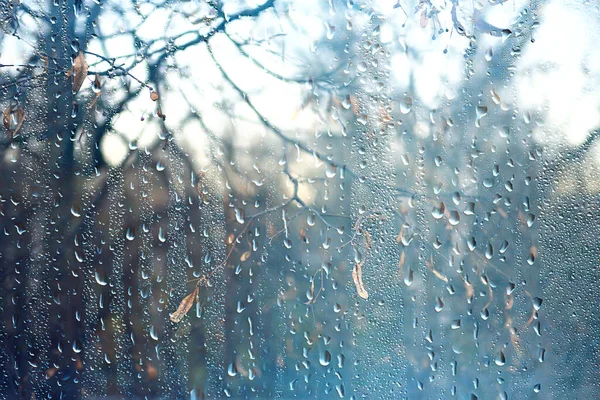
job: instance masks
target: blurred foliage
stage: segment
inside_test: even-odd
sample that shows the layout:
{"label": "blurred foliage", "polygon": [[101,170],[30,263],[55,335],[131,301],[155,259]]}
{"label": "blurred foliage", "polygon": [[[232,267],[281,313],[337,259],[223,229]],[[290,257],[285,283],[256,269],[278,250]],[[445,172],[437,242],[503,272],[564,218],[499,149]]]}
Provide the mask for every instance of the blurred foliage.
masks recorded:
{"label": "blurred foliage", "polygon": [[[598,335],[596,315],[600,222],[596,125],[575,143],[567,128],[554,126],[552,108],[523,105],[523,81],[559,67],[542,63],[532,71],[522,65],[556,2],[532,1],[312,1],[270,0],[256,5],[239,1],[153,2],[38,1],[4,2],[1,15],[0,91],[4,130],[0,134],[1,313],[0,392],[4,398],[448,398],[597,398]],[[562,6],[586,27],[600,18],[597,5],[569,1]],[[592,77],[594,53],[582,55],[582,77]]]}

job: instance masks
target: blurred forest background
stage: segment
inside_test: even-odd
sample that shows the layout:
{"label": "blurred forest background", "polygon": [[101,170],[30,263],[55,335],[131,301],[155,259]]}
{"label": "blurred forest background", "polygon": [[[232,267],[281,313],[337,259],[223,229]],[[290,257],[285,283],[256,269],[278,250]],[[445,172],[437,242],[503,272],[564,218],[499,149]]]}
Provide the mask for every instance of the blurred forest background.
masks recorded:
{"label": "blurred forest background", "polygon": [[187,1],[1,0],[0,108],[3,112],[0,140],[0,314],[0,398],[165,398],[485,398],[594,398],[600,396],[598,320],[600,233],[600,96],[600,6],[596,1],[476,0],[193,0]]}

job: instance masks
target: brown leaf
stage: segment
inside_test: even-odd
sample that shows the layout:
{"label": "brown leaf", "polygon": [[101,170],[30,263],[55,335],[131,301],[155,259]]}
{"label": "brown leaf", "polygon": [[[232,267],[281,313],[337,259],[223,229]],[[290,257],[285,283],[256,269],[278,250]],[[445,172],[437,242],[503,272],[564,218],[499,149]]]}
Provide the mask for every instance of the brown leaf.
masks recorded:
{"label": "brown leaf", "polygon": [[371,236],[368,231],[365,230],[363,233],[364,233],[365,241],[365,245],[367,249],[370,249],[372,246],[372,240]]}
{"label": "brown leaf", "polygon": [[19,106],[15,112],[16,116],[17,124],[12,135],[14,136],[12,137],[16,136],[24,121],[26,113],[25,112],[23,108],[20,107]]}
{"label": "brown leaf", "polygon": [[227,245],[231,245],[234,241],[235,239],[235,235],[232,233],[227,237],[226,242]]}
{"label": "brown leaf", "polygon": [[251,253],[250,251],[245,251],[247,252],[244,252],[240,258],[241,263],[242,262],[245,261],[250,257]]}
{"label": "brown leaf", "polygon": [[94,107],[102,93],[102,83],[98,74],[96,74],[95,77],[93,84],[93,90],[96,94],[92,101],[90,103],[88,107],[90,109]]}
{"label": "brown leaf", "polygon": [[10,137],[12,138],[17,135],[24,121],[26,114],[22,107],[18,107],[8,106],[3,113],[3,125],[7,130]]}
{"label": "brown leaf", "polygon": [[431,256],[430,261],[425,263],[428,269],[430,269],[433,274],[439,279],[447,283],[449,282],[446,276],[445,276],[434,268],[433,257],[434,256]]}
{"label": "brown leaf", "polygon": [[[47,379],[51,378],[58,372],[58,368],[54,367],[53,367],[46,369],[46,377]],[[33,398],[35,398],[34,396]]]}
{"label": "brown leaf", "polygon": [[98,93],[90,103],[88,107],[90,109],[92,109],[96,104],[100,96],[100,93]]}
{"label": "brown leaf", "polygon": [[365,289],[364,286],[362,279],[362,268],[360,264],[359,263],[355,263],[355,265],[352,271],[352,276],[354,283],[356,287],[357,293],[361,298],[366,299],[368,298],[368,293]]}
{"label": "brown leaf", "polygon": [[158,93],[154,91],[153,90],[150,94],[150,97],[152,101],[157,101],[160,97]]}
{"label": "brown leaf", "polygon": [[405,254],[404,249],[401,253],[401,254],[398,265],[399,268],[402,268],[405,262]]}
{"label": "brown leaf", "polygon": [[356,97],[351,95],[350,98],[351,105],[351,109],[354,115],[359,115],[360,113],[360,106]]}
{"label": "brown leaf", "polygon": [[314,292],[315,287],[314,280],[314,276],[313,279],[311,283],[310,294],[310,299],[304,304],[309,305],[314,301],[315,301]]}
{"label": "brown leaf", "polygon": [[153,380],[157,379],[158,375],[158,372],[156,367],[155,367],[151,364],[147,364],[146,369],[146,375],[149,380]]}
{"label": "brown leaf", "polygon": [[401,229],[397,237],[396,238],[396,243],[400,244],[404,236],[403,231],[403,229]]}
{"label": "brown leaf", "polygon": [[[311,284],[310,293],[309,295],[310,299],[305,304],[309,305],[313,303],[316,303],[317,299],[321,293],[324,289],[324,270],[323,268],[319,268],[314,274],[311,280]],[[320,286],[319,290],[315,293],[315,281],[318,274],[320,274]]]}
{"label": "brown leaf", "polygon": [[81,50],[78,55],[74,60],[73,66],[71,74],[73,77],[73,93],[78,93],[84,81],[87,76],[88,70],[88,65]]}
{"label": "brown leaf", "polygon": [[422,28],[426,28],[428,24],[428,20],[426,10],[425,10],[421,13],[420,20],[420,25]]}
{"label": "brown leaf", "polygon": [[10,105],[4,110],[3,115],[3,124],[6,129],[10,131],[10,125],[11,111],[11,107]]}
{"label": "brown leaf", "polygon": [[170,315],[170,321],[177,323],[181,321],[191,308],[198,296],[199,288],[200,287],[196,286],[195,290],[187,296],[180,302],[179,306],[175,312]]}
{"label": "brown leaf", "polygon": [[43,70],[44,68],[44,72],[47,72],[49,64],[47,56],[42,55],[40,57],[44,65]]}
{"label": "brown leaf", "polygon": [[93,87],[95,92],[98,93],[101,91],[102,85],[100,77],[98,74],[95,74],[95,78],[93,83]]}

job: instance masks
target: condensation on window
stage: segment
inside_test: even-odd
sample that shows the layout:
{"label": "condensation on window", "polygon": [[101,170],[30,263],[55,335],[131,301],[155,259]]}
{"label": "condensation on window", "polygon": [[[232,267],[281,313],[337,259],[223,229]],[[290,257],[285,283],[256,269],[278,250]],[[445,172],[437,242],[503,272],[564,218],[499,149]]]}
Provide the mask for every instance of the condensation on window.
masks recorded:
{"label": "condensation on window", "polygon": [[3,0],[0,9],[0,232],[0,316],[0,398],[272,399],[371,398],[394,399],[450,398],[517,399],[596,398],[599,357],[597,308],[600,246],[600,96],[600,6],[592,0],[319,0],[71,1]]}

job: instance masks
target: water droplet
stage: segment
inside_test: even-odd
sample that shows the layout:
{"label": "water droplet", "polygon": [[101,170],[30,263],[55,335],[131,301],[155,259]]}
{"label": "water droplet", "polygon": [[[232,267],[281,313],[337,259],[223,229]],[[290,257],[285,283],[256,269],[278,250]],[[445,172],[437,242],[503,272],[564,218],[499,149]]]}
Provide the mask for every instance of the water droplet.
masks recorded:
{"label": "water droplet", "polygon": [[237,303],[237,310],[236,308],[237,313],[241,313],[245,310],[245,306],[243,302],[239,301]]}
{"label": "water droplet", "polygon": [[326,168],[325,173],[327,178],[331,178],[330,179],[335,177],[337,173],[337,166],[333,164],[329,163]]}
{"label": "water droplet", "polygon": [[108,282],[108,280],[106,272],[103,270],[99,270],[97,269],[95,273],[95,278],[97,283],[101,286],[106,286]]}
{"label": "water droplet", "polygon": [[538,360],[540,363],[544,362],[545,356],[545,350],[544,348],[540,348],[538,351]]}
{"label": "water droplet", "polygon": [[485,117],[488,113],[488,107],[484,105],[478,105],[476,108],[476,120],[475,125],[476,127],[480,127],[481,121],[481,119]]}
{"label": "water droplet", "polygon": [[474,251],[476,247],[476,242],[475,238],[471,236],[467,241],[467,244],[470,251]]}
{"label": "water droplet", "polygon": [[435,306],[434,308],[436,312],[439,312],[443,310],[444,304],[441,298],[439,297],[437,297]]}
{"label": "water droplet", "polygon": [[433,218],[438,219],[442,218],[444,215],[446,208],[444,202],[440,202],[439,206],[434,206],[432,212],[432,214]]}
{"label": "water droplet", "polygon": [[413,282],[414,278],[414,274],[412,269],[409,269],[408,272],[404,278],[404,282],[407,287],[411,286]]}
{"label": "water droplet", "polygon": [[489,47],[485,52],[485,56],[484,56],[486,61],[491,61],[493,56],[493,51],[491,47]]}
{"label": "water droplet", "polygon": [[136,231],[135,233],[135,228],[127,228],[126,232],[126,236],[127,240],[132,241],[135,239]]}
{"label": "water droplet", "polygon": [[158,332],[155,326],[153,324],[150,329],[150,336],[153,340],[158,341],[158,339],[159,341]]}
{"label": "water droplet", "polygon": [[166,242],[166,234],[162,227],[159,227],[158,237],[159,241],[163,243]]}
{"label": "water droplet", "polygon": [[527,258],[527,262],[529,265],[533,265],[535,262],[535,254],[532,252],[531,251]]}
{"label": "water droplet", "polygon": [[489,243],[485,252],[485,256],[487,259],[491,259],[493,257],[493,253],[494,253],[493,247],[491,243]]}
{"label": "water droplet", "polygon": [[490,314],[488,309],[487,307],[483,309],[482,309],[480,313],[481,318],[484,320],[490,319],[489,318]]}
{"label": "water droplet", "polygon": [[243,210],[239,208],[235,208],[235,214],[236,220],[239,224],[243,224],[245,223],[245,219],[243,214]]}
{"label": "water droplet", "polygon": [[230,363],[228,366],[227,371],[228,375],[232,377],[236,376],[237,374],[237,369],[234,363]]}
{"label": "water droplet", "polygon": [[347,95],[342,102],[342,104],[343,108],[347,110],[351,108],[352,103],[351,96],[349,95]]}
{"label": "water droplet", "polygon": [[327,350],[325,350],[321,352],[319,356],[319,363],[323,366],[327,366],[330,364],[331,360],[331,355],[329,351]]}
{"label": "water droplet", "polygon": [[404,165],[407,166],[409,165],[409,158],[407,154],[402,154],[401,156],[401,160]]}
{"label": "water droplet", "polygon": [[72,345],[72,349],[74,353],[79,353],[83,350],[83,346],[81,342],[77,339],[75,339]]}
{"label": "water droplet", "polygon": [[413,101],[412,97],[408,96],[405,96],[403,100],[400,103],[400,110],[402,114],[406,114],[410,113],[411,110],[413,105]]}
{"label": "water droplet", "polygon": [[535,219],[535,215],[533,214],[528,214],[527,221],[527,225],[528,227],[532,227],[533,224]]}
{"label": "water droplet", "polygon": [[468,202],[466,205],[464,212],[465,215],[474,215],[475,202]]}
{"label": "water droplet", "polygon": [[511,295],[515,289],[516,287],[516,285],[514,283],[510,282],[507,286],[506,290],[506,294],[509,295]]}
{"label": "water droplet", "polygon": [[458,225],[460,221],[460,214],[456,211],[451,211],[450,214],[449,219],[449,223],[454,226]]}
{"label": "water droplet", "polygon": [[505,365],[506,359],[504,354],[501,350],[498,355],[495,359],[494,361],[496,365],[501,366]]}
{"label": "water droplet", "polygon": [[81,209],[79,205],[75,203],[75,204],[72,205],[71,210],[71,214],[75,217],[79,217],[83,214],[82,213]]}
{"label": "water droplet", "polygon": [[333,38],[334,36],[336,31],[336,27],[328,23],[325,23],[326,31],[326,36],[328,40],[334,39]]}

